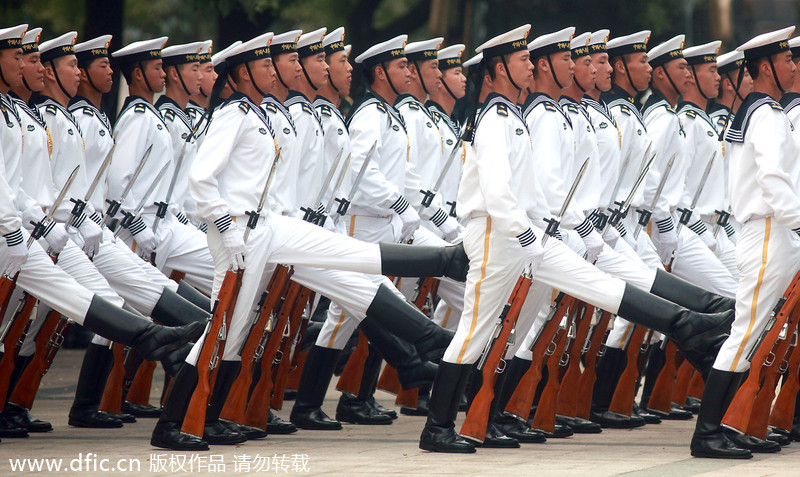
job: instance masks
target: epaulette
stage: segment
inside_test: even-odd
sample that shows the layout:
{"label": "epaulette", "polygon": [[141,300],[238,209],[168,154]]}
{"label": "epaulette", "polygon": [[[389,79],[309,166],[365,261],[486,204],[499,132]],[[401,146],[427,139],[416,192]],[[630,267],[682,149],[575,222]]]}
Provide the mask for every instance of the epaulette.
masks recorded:
{"label": "epaulette", "polygon": [[543,105],[546,110],[554,112],[557,112],[558,110],[555,106],[555,105],[549,102],[544,102]]}
{"label": "epaulette", "polygon": [[308,103],[304,102],[302,103],[301,104],[302,110],[307,113],[313,115],[313,111],[311,107]]}
{"label": "epaulette", "polygon": [[175,117],[175,112],[168,109],[164,111],[164,117],[169,120],[172,121],[174,121]]}
{"label": "epaulette", "polygon": [[277,113],[278,112],[278,108],[277,107],[274,103],[268,102],[264,103],[263,102],[265,109],[266,109],[269,111],[273,113]]}
{"label": "epaulette", "polygon": [[188,109],[188,113],[190,117],[190,118],[195,119],[197,115],[197,113],[196,109],[192,108],[190,109]]}
{"label": "epaulette", "polygon": [[379,111],[386,113],[388,112],[385,106],[382,102],[377,102],[376,106]]}
{"label": "epaulette", "polygon": [[503,104],[498,104],[497,107],[497,114],[501,116],[507,117],[508,115],[508,110],[507,105]]}
{"label": "epaulette", "polygon": [[238,106],[240,110],[242,110],[245,114],[249,112],[250,110],[250,105],[244,102],[239,102]]}
{"label": "epaulette", "polygon": [[697,115],[695,111],[689,110],[687,110],[686,113],[685,113],[688,118],[692,118],[692,119],[696,118]]}
{"label": "epaulette", "polygon": [[779,103],[775,102],[772,102],[768,104],[774,109],[779,111],[783,111],[783,109]]}
{"label": "epaulette", "polygon": [[569,112],[574,114],[578,114],[580,111],[577,105],[570,103],[564,103],[563,106]]}
{"label": "epaulette", "polygon": [[50,104],[51,105],[46,105],[45,109],[46,113],[54,115],[56,115],[58,110],[57,109],[54,105]]}
{"label": "epaulette", "polygon": [[332,116],[332,113],[329,106],[325,105],[322,105],[320,108],[320,113],[323,115],[328,116]]}
{"label": "epaulette", "polygon": [[147,109],[145,105],[140,103],[138,104],[136,104],[133,109],[135,113],[144,113],[146,110]]}
{"label": "epaulette", "polygon": [[81,109],[84,115],[94,116],[94,111],[89,107],[85,107]]}
{"label": "epaulette", "polygon": [[526,130],[528,129],[521,112],[517,107],[506,98],[501,95],[492,92],[487,98],[485,102],[476,114],[477,116],[474,125],[476,132],[479,127],[482,120],[486,115],[490,111],[496,107],[500,116],[499,109],[504,109],[505,111],[504,116],[515,116],[519,121],[521,126]]}
{"label": "epaulette", "polygon": [[417,110],[421,110],[420,109],[419,105],[415,102],[409,102],[408,105],[409,109]]}
{"label": "epaulette", "polygon": [[724,128],[727,122],[727,117],[725,116],[721,116],[716,120],[717,125],[723,128]]}
{"label": "epaulette", "polygon": [[623,104],[621,105],[620,106],[620,111],[624,114],[630,116],[632,113],[631,108],[628,106]]}

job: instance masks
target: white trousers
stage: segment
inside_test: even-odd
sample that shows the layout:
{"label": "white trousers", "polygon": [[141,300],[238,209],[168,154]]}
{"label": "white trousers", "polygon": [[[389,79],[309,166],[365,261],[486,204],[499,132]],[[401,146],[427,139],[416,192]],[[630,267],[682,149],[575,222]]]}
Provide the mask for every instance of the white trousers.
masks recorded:
{"label": "white trousers", "polygon": [[760,335],[766,325],[774,307],[791,282],[800,265],[800,237],[788,228],[775,224],[772,218],[750,220],[742,225],[737,244],[737,261],[739,269],[739,281],[736,296],[736,316],[730,335],[721,348],[713,365],[715,369],[733,372],[744,372],[751,366],[746,357],[755,346]]}

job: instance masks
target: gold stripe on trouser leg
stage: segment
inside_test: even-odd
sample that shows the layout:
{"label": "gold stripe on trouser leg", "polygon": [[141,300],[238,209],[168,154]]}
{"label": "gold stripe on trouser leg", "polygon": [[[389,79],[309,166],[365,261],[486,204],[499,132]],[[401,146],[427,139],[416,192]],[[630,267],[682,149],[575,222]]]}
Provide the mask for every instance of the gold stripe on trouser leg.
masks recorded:
{"label": "gold stripe on trouser leg", "polygon": [[[328,348],[333,348],[335,339],[337,335],[340,328],[345,320],[345,312],[343,311],[340,315],[338,322],[335,326],[328,343]],[[354,235],[355,223],[356,217],[351,215],[350,223],[348,231],[348,236],[353,237]]]}
{"label": "gold stripe on trouser leg", "polygon": [[488,261],[491,230],[491,217],[486,216],[486,231],[484,241],[484,254],[481,269],[481,277],[477,282],[475,286],[475,296],[474,301],[472,321],[469,333],[464,342],[458,356],[457,364],[461,364],[464,355],[468,347],[469,343],[477,325],[481,285],[486,276],[486,269]]}
{"label": "gold stripe on trouser leg", "polygon": [[768,247],[771,229],[771,216],[766,219],[764,240],[762,250],[762,262],[759,270],[757,282],[753,295],[752,302],[750,308],[750,320],[748,328],[740,345],[737,351],[729,371],[733,372],[736,368],[740,358],[748,342],[756,320],[757,312],[758,299],[767,263],[767,259]]}
{"label": "gold stripe on trouser leg", "polygon": [[448,306],[445,316],[445,317],[441,326],[442,328],[446,329],[452,312],[452,308]]}

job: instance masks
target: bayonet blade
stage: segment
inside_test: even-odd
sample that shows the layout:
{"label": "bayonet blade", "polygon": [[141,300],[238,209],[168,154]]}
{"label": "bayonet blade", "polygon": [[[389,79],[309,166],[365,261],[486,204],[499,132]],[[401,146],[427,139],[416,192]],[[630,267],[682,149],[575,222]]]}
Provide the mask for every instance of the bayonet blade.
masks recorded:
{"label": "bayonet blade", "polygon": [[138,177],[142,171],[145,164],[148,160],[152,151],[153,145],[151,144],[147,149],[144,154],[142,158],[121,195],[119,199],[120,203],[124,202],[125,199],[132,188]]}
{"label": "bayonet blade", "polygon": [[110,164],[116,146],[115,142],[105,158],[84,197],[84,201],[87,202],[89,201],[99,183],[102,178],[104,173]]}
{"label": "bayonet blade", "polygon": [[335,201],[336,195],[340,188],[343,181],[347,174],[352,156],[353,155],[349,153],[340,171],[339,176],[330,196],[329,200],[326,206],[326,211],[330,211],[332,206]]}
{"label": "bayonet blade", "polygon": [[39,222],[34,224],[34,229],[27,242],[27,246],[30,247],[34,240],[38,239],[52,220],[56,211],[64,199],[71,186],[75,180],[81,165],[77,165],[72,171],[52,205],[43,219]]}

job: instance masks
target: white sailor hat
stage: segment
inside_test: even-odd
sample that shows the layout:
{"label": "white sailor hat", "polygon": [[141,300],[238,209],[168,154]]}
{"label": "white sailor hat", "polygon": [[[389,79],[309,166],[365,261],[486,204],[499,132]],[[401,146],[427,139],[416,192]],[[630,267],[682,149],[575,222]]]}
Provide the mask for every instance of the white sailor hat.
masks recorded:
{"label": "white sailor hat", "polygon": [[352,50],[352,45],[350,44],[344,46],[344,50],[346,54],[347,55],[349,56]]}
{"label": "white sailor hat", "polygon": [[591,33],[589,44],[588,45],[590,52],[590,54],[606,52],[607,50],[607,44],[610,32],[610,30],[606,29],[601,29]]}
{"label": "white sailor hat", "polygon": [[648,53],[648,61],[651,67],[654,68],[661,66],[672,60],[683,58],[683,49],[685,41],[685,35],[680,34],[662,43],[651,49]]}
{"label": "white sailor hat", "polygon": [[237,46],[231,49],[225,61],[229,67],[252,61],[259,59],[271,57],[271,42],[274,36],[273,32],[267,32]]}
{"label": "white sailor hat", "polygon": [[462,67],[467,68],[469,68],[478,65],[482,62],[483,58],[483,53],[479,53],[474,56],[462,64]]}
{"label": "white sailor hat", "polygon": [[788,41],[793,58],[800,56],[800,36],[792,38]]}
{"label": "white sailor hat", "polygon": [[644,30],[639,32],[624,36],[608,40],[606,46],[609,57],[614,57],[637,52],[647,52],[647,44],[651,34],[650,30]]}
{"label": "white sailor hat", "polygon": [[526,24],[497,36],[489,40],[475,49],[476,53],[483,53],[483,58],[489,59],[518,51],[522,51],[527,49],[527,37],[531,27],[531,24]]}
{"label": "white sailor hat", "polygon": [[161,59],[161,51],[164,47],[169,37],[164,36],[158,38],[134,42],[112,53],[112,57],[120,64],[124,65],[138,62]]}
{"label": "white sailor hat", "polygon": [[42,63],[50,61],[60,57],[75,54],[74,47],[77,37],[77,32],[72,31],[67,33],[63,34],[56,38],[43,42],[39,45],[40,59]]}
{"label": "white sailor hat", "polygon": [[297,41],[297,51],[300,58],[304,58],[324,52],[323,40],[326,34],[327,29],[323,27],[314,31],[302,34]]}
{"label": "white sailor hat", "polygon": [[590,53],[589,44],[591,37],[591,33],[586,32],[572,38],[570,47],[571,51],[571,57],[574,59],[591,54]]}
{"label": "white sailor hat", "polygon": [[198,54],[200,58],[199,60],[201,64],[211,62],[211,58],[212,54],[213,44],[212,40],[207,40],[203,42],[203,46]]}
{"label": "white sailor hat", "polygon": [[200,60],[200,52],[204,45],[204,42],[200,41],[184,44],[174,45],[164,48],[161,52],[164,66],[168,66],[199,62]]}
{"label": "white sailor hat", "polygon": [[22,48],[22,39],[26,32],[29,24],[20,25],[3,29],[0,29],[0,49],[5,49]]}
{"label": "white sailor hat", "polygon": [[219,52],[212,55],[211,59],[212,63],[215,67],[222,63],[226,60],[230,53],[232,51],[243,43],[239,39],[237,41],[227,47]]}
{"label": "white sailor hat", "polygon": [[389,40],[374,45],[354,59],[357,64],[364,64],[365,67],[370,67],[388,61],[404,57],[405,53],[404,49],[407,41],[407,35],[400,35]]}
{"label": "white sailor hat", "polygon": [[22,44],[23,54],[27,54],[37,52],[39,51],[39,43],[41,35],[42,28],[37,27],[27,31],[22,38]]}
{"label": "white sailor hat", "polygon": [[720,75],[736,71],[744,66],[745,61],[743,52],[734,50],[717,57],[717,62],[718,72]]}
{"label": "white sailor hat", "polygon": [[736,48],[737,51],[742,51],[746,60],[753,60],[773,55],[774,54],[790,50],[789,37],[793,34],[795,27],[791,26],[778,30],[762,34],[755,37],[744,44]]}
{"label": "white sailor hat", "polygon": [[440,49],[437,54],[437,57],[439,61],[439,69],[443,71],[444,70],[457,67],[461,67],[462,65],[461,57],[465,48],[465,44],[456,44]]}
{"label": "white sailor hat", "polygon": [[74,50],[79,63],[87,62],[97,58],[105,58],[109,57],[108,50],[112,39],[112,35],[103,35],[74,45]]}
{"label": "white sailor hat", "polygon": [[437,53],[444,39],[441,37],[409,43],[405,46],[405,55],[409,62],[426,61],[426,60],[437,59]]}
{"label": "white sailor hat", "polygon": [[297,52],[297,43],[302,34],[302,30],[294,30],[276,35],[272,38],[272,42],[270,47],[272,56],[276,56],[283,53],[292,53]]}
{"label": "white sailor hat", "polygon": [[568,27],[559,31],[539,36],[530,42],[527,47],[531,54],[531,59],[546,56],[553,53],[570,51],[571,43],[575,29],[574,27]]}
{"label": "white sailor hat", "polygon": [[339,27],[328,33],[326,33],[322,41],[326,54],[329,55],[345,49],[344,41],[345,33],[345,27]]}
{"label": "white sailor hat", "polygon": [[689,65],[695,65],[712,63],[716,63],[719,50],[722,42],[718,40],[707,43],[687,48],[683,50],[683,55]]}

